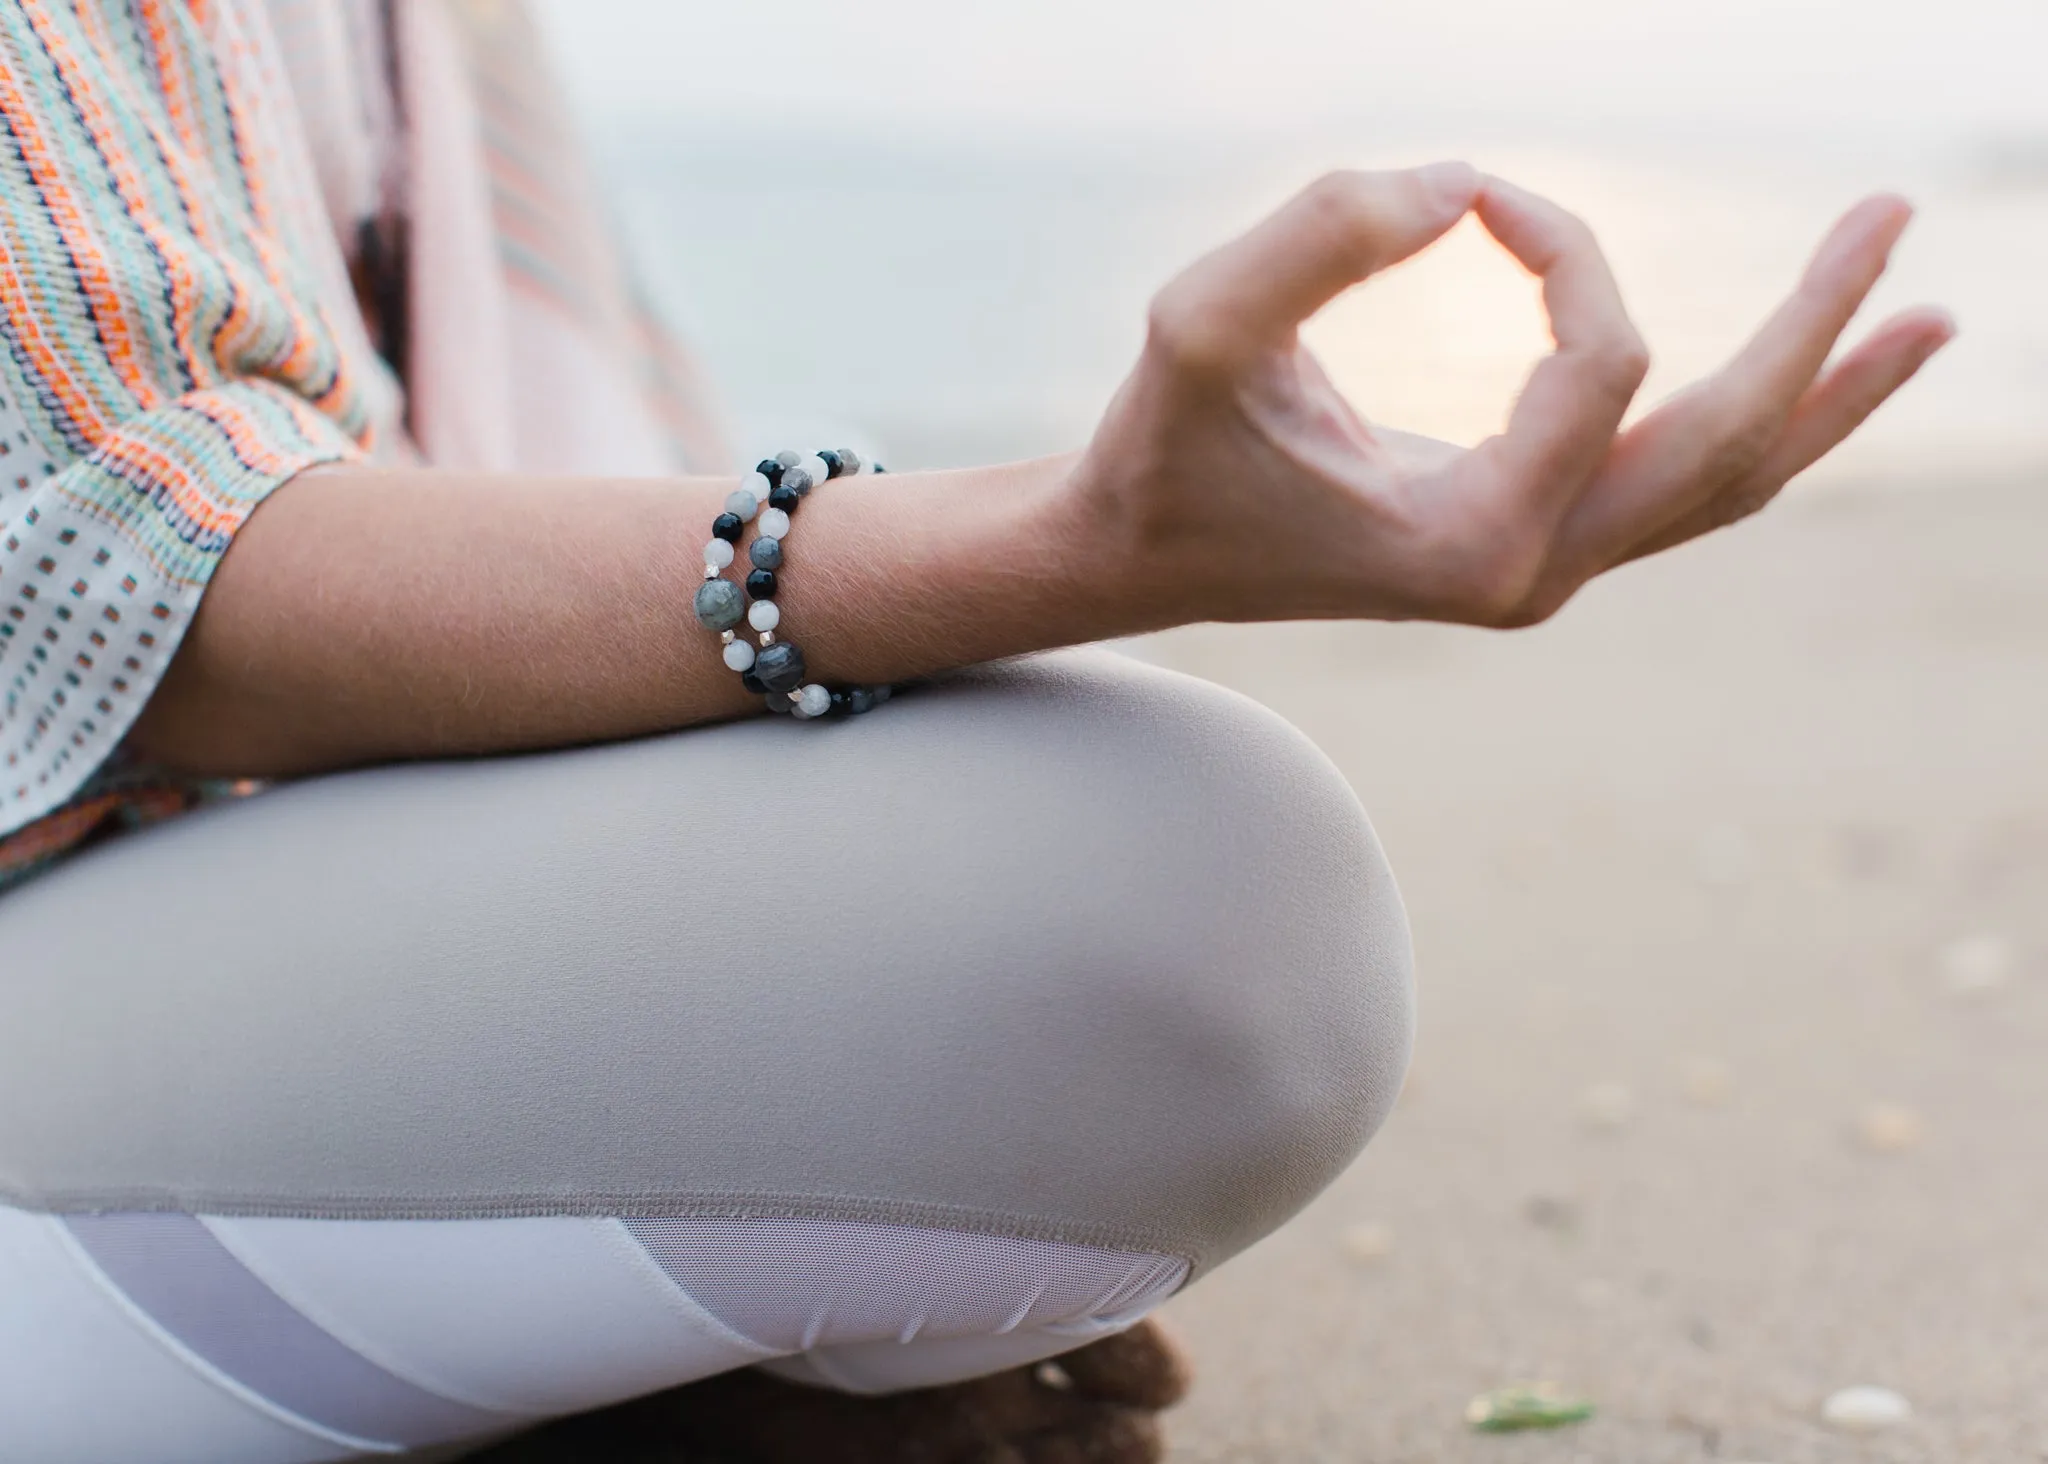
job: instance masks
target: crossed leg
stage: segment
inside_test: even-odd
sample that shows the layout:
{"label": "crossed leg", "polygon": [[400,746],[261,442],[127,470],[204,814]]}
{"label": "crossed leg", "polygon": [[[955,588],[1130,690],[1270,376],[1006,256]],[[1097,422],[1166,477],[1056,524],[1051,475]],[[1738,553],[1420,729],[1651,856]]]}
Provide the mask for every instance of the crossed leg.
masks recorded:
{"label": "crossed leg", "polygon": [[29,1300],[0,1308],[0,1460],[278,1464],[472,1441],[756,1363],[852,1391],[890,1392],[997,1372],[1114,1332],[1291,1216],[1357,1153],[1393,1103],[1410,1043],[1409,950],[1398,896],[1359,805],[1326,761],[1286,724],[1227,691],[1095,651],[971,671],[846,724],[751,723],[544,756],[385,768],[298,784],[95,849],[0,901],[0,1294]]}

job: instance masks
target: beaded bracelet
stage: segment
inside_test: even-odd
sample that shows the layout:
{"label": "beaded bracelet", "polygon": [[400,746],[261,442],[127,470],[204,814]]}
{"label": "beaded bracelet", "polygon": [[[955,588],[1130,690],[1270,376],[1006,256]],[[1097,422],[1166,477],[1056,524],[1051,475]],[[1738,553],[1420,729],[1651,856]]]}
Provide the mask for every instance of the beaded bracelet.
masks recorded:
{"label": "beaded bracelet", "polygon": [[[860,714],[888,700],[894,688],[884,685],[832,689],[805,680],[807,670],[802,651],[794,642],[776,639],[781,612],[774,598],[784,557],[782,545],[798,506],[815,486],[832,478],[857,476],[865,465],[852,450],[826,450],[805,457],[790,451],[762,461],[726,501],[704,550],[704,580],[693,600],[698,622],[721,635],[723,659],[749,690],[762,695],[769,710],[808,719],[835,713]],[[741,589],[721,573],[736,561],[738,543],[751,521],[758,530],[747,551],[751,567]],[[741,618],[759,635],[759,651],[737,634]],[[878,475],[886,470],[875,464],[867,470]]]}

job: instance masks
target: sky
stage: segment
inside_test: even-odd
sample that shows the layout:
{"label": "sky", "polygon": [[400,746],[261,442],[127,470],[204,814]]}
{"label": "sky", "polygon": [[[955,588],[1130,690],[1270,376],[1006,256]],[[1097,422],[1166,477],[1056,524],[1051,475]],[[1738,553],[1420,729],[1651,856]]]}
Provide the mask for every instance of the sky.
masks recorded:
{"label": "sky", "polygon": [[1202,127],[1280,132],[1392,117],[1573,126],[1633,120],[1654,124],[1989,136],[2048,134],[2048,0],[1416,0],[1403,4],[1323,0],[605,0],[536,0],[580,101],[600,126],[663,116],[724,117],[738,125],[833,126],[924,129],[935,123],[1051,132]]}
{"label": "sky", "polygon": [[[1964,338],[1867,439],[1869,461],[1959,463],[1967,453],[2001,461],[2048,446],[2038,404],[2048,386],[2048,293],[2038,261],[2048,232],[2048,0],[1029,0],[534,0],[657,294],[703,348],[739,408],[836,412],[905,441],[936,423],[1005,450],[1045,450],[1077,440],[1128,362],[1145,297],[1174,270],[1329,165],[1376,167],[1461,155],[1568,202],[1597,228],[1659,361],[1647,401],[1717,364],[1777,299],[1834,213],[1872,187],[1904,189],[1923,210],[1870,310],[1936,300],[1963,319]],[[1318,322],[1313,343],[1346,391],[1399,424],[1465,441],[1491,430],[1545,336],[1529,285],[1468,224],[1426,259],[1340,303]],[[863,352],[787,352],[780,342],[827,317],[859,320]]]}

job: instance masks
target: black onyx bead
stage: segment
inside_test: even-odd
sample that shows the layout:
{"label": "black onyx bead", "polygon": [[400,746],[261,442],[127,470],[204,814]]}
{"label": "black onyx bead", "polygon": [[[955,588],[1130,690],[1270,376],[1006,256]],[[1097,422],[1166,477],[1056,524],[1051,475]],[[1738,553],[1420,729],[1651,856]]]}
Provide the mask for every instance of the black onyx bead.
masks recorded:
{"label": "black onyx bead", "polygon": [[801,501],[801,495],[792,488],[778,484],[771,491],[768,498],[769,506],[779,509],[787,513],[793,511]]}
{"label": "black onyx bead", "polygon": [[803,653],[794,642],[778,641],[759,652],[752,673],[770,693],[786,693],[802,686],[806,679],[806,667]]}
{"label": "black onyx bead", "polygon": [[822,450],[817,455],[826,466],[828,471],[828,477],[835,478],[841,474],[843,465],[838,453],[831,450]]}
{"label": "black onyx bead", "polygon": [[713,522],[712,531],[715,537],[730,542],[737,542],[744,532],[745,522],[736,514],[728,512],[718,515]]}
{"label": "black onyx bead", "polygon": [[777,578],[774,571],[766,569],[756,569],[748,573],[745,582],[746,593],[754,600],[773,599],[777,588]]}
{"label": "black onyx bead", "polygon": [[779,569],[783,558],[781,541],[771,537],[755,537],[749,548],[749,556],[752,563],[756,568],[770,570]]}
{"label": "black onyx bead", "polygon": [[852,714],[861,714],[871,710],[875,703],[872,692],[867,687],[856,687],[847,692],[847,711]]}
{"label": "black onyx bead", "polygon": [[775,459],[770,458],[763,460],[756,465],[755,471],[765,477],[769,482],[772,488],[779,482],[784,470],[783,465]]}
{"label": "black onyx bead", "polygon": [[844,713],[848,708],[848,694],[843,690],[832,690],[830,694],[830,711],[835,714]]}
{"label": "black onyx bead", "polygon": [[767,689],[753,670],[749,670],[740,674],[743,687],[747,690],[756,694],[765,694]]}
{"label": "black onyx bead", "polygon": [[879,463],[875,463],[871,469],[872,473],[878,475],[886,473],[888,471],[884,466]]}

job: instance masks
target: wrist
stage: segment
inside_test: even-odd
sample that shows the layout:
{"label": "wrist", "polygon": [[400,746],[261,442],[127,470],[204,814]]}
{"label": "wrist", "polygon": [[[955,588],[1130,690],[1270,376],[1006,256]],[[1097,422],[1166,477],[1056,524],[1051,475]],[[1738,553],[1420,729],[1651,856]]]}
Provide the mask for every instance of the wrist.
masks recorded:
{"label": "wrist", "polygon": [[1019,543],[1036,545],[1052,595],[1069,608],[1070,625],[1059,643],[1079,643],[1130,636],[1167,628],[1195,618],[1182,603],[1185,587],[1147,535],[1127,491],[1099,467],[1092,451],[1018,466],[1044,470],[1027,498],[1018,505],[1018,520],[1010,535]]}
{"label": "wrist", "polygon": [[1199,556],[1191,556],[1182,524],[1158,510],[1176,498],[1170,485],[1148,480],[1148,467],[1101,454],[1093,447],[1073,460],[1062,483],[1057,512],[1061,521],[1078,531],[1071,562],[1088,581],[1088,594],[1098,597],[1100,616],[1117,627],[1107,635],[1134,635],[1215,618],[1215,609],[1206,603],[1201,590],[1210,578],[1199,571]]}

